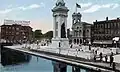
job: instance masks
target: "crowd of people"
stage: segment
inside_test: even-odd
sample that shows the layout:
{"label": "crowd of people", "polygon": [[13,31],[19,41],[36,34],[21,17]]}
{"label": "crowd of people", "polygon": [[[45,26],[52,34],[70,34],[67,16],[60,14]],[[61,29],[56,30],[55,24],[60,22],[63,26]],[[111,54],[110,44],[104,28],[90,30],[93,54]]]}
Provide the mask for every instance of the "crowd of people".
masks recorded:
{"label": "crowd of people", "polygon": [[[94,59],[95,63],[96,61],[108,63],[111,65],[109,66],[113,66],[112,67],[115,71],[115,64],[113,54],[113,53],[112,51],[110,56],[106,55],[104,57],[102,52],[101,52],[98,57],[99,59],[98,61],[97,58],[97,51],[95,52],[96,54],[94,55]],[[110,60],[108,62],[108,56]],[[103,61],[103,58],[105,58],[105,61]]]}
{"label": "crowd of people", "polygon": [[[112,51],[110,55],[105,54],[107,55],[103,55],[103,53],[101,51],[98,55],[98,48],[97,50],[91,49],[91,46],[89,46],[89,49],[92,53],[93,51],[94,57],[95,58],[93,58],[95,62],[99,61],[97,62],[103,62],[111,64],[109,65],[112,66],[112,67],[115,71],[115,67],[116,65],[114,61],[113,53]],[[73,48],[73,44],[72,45],[71,43],[70,48]],[[76,50],[79,51],[80,51],[80,49]],[[79,45],[80,47],[82,46],[80,45]],[[104,57],[105,60],[103,60]],[[109,57],[109,61],[108,59]]]}

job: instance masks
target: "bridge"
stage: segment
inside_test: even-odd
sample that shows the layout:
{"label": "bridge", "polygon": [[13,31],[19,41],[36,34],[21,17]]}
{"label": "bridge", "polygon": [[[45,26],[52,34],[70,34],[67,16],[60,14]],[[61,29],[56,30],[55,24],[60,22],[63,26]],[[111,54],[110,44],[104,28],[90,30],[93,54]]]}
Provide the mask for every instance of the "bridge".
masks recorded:
{"label": "bridge", "polygon": [[[66,48],[66,50],[61,50],[60,54],[59,51],[59,49],[53,49],[49,50],[51,49],[47,47],[42,47],[42,46],[39,48],[34,48],[38,46],[37,45],[32,48],[32,45],[28,45],[28,47],[24,47],[24,45],[16,45],[12,46],[6,46],[4,47],[10,49],[25,53],[39,57],[40,57],[54,61],[53,62],[54,69],[55,71],[53,72],[62,72],[62,69],[64,69],[59,67],[66,67],[67,64],[72,66],[74,66],[72,67],[76,69],[72,71],[75,72],[79,72],[78,67],[80,68],[84,68],[90,70],[87,72],[99,72],[100,69],[102,72],[116,72],[112,69],[113,68],[109,66],[109,63],[99,62],[94,62],[93,59],[86,59],[82,57],[79,57],[79,54],[83,53],[81,52],[82,51],[78,52],[78,56],[72,54],[70,53],[75,53],[74,50],[75,49],[70,49],[69,47],[69,52]],[[116,71],[120,72],[120,70],[119,65],[120,67],[119,63],[117,67],[116,65]],[[66,51],[66,55],[65,52],[62,51]],[[76,53],[77,55],[77,50]],[[70,52],[71,51],[73,52]]]}

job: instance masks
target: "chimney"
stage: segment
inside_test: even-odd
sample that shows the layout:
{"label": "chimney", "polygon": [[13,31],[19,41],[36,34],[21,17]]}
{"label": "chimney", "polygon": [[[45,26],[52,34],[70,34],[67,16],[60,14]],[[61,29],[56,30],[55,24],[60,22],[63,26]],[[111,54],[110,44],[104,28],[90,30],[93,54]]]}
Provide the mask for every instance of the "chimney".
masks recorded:
{"label": "chimney", "polygon": [[108,21],[108,17],[106,17],[106,21]]}
{"label": "chimney", "polygon": [[96,21],[97,23],[97,20]]}

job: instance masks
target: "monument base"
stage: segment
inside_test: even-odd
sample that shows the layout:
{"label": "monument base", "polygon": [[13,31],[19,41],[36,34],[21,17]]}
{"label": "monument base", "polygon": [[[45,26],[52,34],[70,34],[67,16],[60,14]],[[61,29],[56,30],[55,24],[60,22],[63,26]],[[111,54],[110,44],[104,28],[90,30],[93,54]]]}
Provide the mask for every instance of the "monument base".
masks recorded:
{"label": "monument base", "polygon": [[68,38],[53,38],[52,41],[52,43],[50,47],[53,48],[59,48],[59,44],[60,42],[60,47],[63,48],[70,48],[69,43],[69,42]]}

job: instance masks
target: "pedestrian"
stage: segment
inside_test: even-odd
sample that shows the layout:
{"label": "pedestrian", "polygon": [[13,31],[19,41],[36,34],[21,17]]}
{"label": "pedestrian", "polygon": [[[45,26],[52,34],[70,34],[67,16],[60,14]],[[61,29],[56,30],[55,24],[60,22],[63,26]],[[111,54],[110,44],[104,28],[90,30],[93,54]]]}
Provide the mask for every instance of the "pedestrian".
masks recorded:
{"label": "pedestrian", "polygon": [[99,54],[100,58],[100,63],[102,60],[102,52]]}
{"label": "pedestrian", "polygon": [[113,70],[117,69],[116,68],[115,69],[116,65],[114,61],[113,64],[113,68],[112,66]]}
{"label": "pedestrian", "polygon": [[59,47],[61,47],[61,43],[59,41]]}
{"label": "pedestrian", "polygon": [[111,66],[114,60],[113,56],[110,56],[110,66]]}
{"label": "pedestrian", "polygon": [[92,51],[94,55],[94,48]]}
{"label": "pedestrian", "polygon": [[71,44],[70,48],[72,48],[74,46]]}
{"label": "pedestrian", "polygon": [[110,54],[110,65],[111,67],[111,62],[112,56]]}
{"label": "pedestrian", "polygon": [[97,49],[95,52],[96,56],[97,54]]}
{"label": "pedestrian", "polygon": [[113,52],[111,52],[111,56],[113,56]]}
{"label": "pedestrian", "polygon": [[105,59],[106,64],[107,63],[108,57],[106,54]]}
{"label": "pedestrian", "polygon": [[94,55],[94,60],[96,63],[96,55]]}
{"label": "pedestrian", "polygon": [[112,55],[111,60],[112,64],[114,60],[113,56]]}
{"label": "pedestrian", "polygon": [[91,50],[91,46],[89,44],[89,50]]}

